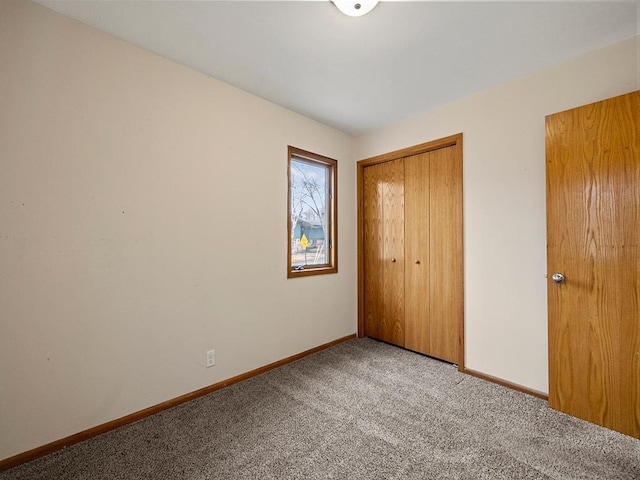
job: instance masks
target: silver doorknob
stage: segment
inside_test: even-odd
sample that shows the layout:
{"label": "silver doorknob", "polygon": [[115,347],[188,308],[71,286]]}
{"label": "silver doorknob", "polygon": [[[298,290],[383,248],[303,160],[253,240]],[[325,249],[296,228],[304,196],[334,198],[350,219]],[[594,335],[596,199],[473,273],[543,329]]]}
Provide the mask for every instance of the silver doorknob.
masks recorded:
{"label": "silver doorknob", "polygon": [[565,283],[565,276],[561,273],[555,273],[552,275],[552,279],[555,283],[559,284],[561,284]]}

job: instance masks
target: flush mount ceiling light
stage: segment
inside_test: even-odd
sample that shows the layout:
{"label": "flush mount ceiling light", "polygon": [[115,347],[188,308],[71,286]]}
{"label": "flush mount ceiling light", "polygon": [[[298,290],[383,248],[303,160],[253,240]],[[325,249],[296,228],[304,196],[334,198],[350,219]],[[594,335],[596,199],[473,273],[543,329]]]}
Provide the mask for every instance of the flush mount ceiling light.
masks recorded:
{"label": "flush mount ceiling light", "polygon": [[355,17],[364,15],[369,12],[378,4],[379,0],[364,0],[356,1],[336,0],[332,0],[332,3],[342,12],[347,15]]}

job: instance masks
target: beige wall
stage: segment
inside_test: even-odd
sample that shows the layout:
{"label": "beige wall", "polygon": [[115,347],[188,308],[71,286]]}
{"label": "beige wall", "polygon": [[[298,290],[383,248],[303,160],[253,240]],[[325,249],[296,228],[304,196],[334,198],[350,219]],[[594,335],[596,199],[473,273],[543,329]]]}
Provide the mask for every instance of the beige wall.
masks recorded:
{"label": "beige wall", "polygon": [[[0,364],[0,460],[355,332],[356,327],[355,182],[351,137],[128,44],[29,2],[0,0]],[[339,274],[286,280],[286,157],[289,144],[339,160]],[[216,348],[217,366],[205,369],[205,350]]]}
{"label": "beige wall", "polygon": [[640,88],[640,80],[637,69],[640,36],[631,39],[427,112],[392,126],[360,137],[356,142],[356,159],[362,159],[460,132],[464,133],[464,223],[466,367],[543,392],[547,392],[546,278],[545,160],[544,143],[544,124],[546,115],[635,90]]}

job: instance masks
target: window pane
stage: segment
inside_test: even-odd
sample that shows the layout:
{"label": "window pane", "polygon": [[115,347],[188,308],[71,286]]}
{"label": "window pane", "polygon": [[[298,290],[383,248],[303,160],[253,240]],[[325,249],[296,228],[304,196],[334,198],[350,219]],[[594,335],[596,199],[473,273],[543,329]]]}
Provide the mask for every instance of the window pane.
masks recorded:
{"label": "window pane", "polygon": [[337,160],[289,146],[288,151],[288,185],[287,274],[289,278],[312,275],[337,273],[337,234]]}
{"label": "window pane", "polygon": [[311,162],[305,159],[292,157],[290,162],[291,194],[291,203],[290,208],[292,229],[291,234],[291,265],[294,269],[297,267],[326,265],[330,263],[328,248],[330,239],[329,225],[330,205],[330,166],[315,162]]}

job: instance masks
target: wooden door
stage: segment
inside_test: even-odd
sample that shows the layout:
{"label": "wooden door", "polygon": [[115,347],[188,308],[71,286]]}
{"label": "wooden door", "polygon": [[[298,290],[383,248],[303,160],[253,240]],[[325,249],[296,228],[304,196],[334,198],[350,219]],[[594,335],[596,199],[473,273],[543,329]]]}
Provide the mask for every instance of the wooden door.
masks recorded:
{"label": "wooden door", "polygon": [[454,147],[449,147],[429,152],[430,168],[429,246],[430,256],[429,266],[431,278],[429,292],[430,304],[429,308],[430,330],[430,355],[454,363],[459,363],[459,353],[462,349],[460,329],[463,315],[463,233],[462,202],[463,195],[462,184],[462,162]]}
{"label": "wooden door", "polygon": [[364,299],[365,319],[365,335],[404,347],[404,180],[404,169],[402,160],[396,160],[366,167],[363,176],[365,286]]}
{"label": "wooden door", "polygon": [[430,309],[429,292],[430,270],[430,241],[429,228],[430,206],[430,162],[431,152],[420,154],[405,158],[405,255],[405,348],[425,354],[431,354]]}
{"label": "wooden door", "polygon": [[405,344],[406,348],[454,363],[459,363],[459,353],[462,349],[460,330],[463,312],[462,211],[462,158],[456,154],[456,145],[405,158],[405,251],[406,255],[405,272]]}
{"label": "wooden door", "polygon": [[365,335],[374,338],[381,338],[388,335],[384,319],[383,298],[384,287],[383,278],[383,264],[382,260],[384,256],[383,229],[383,191],[382,180],[383,168],[380,164],[365,168],[363,176],[363,226],[365,277],[364,288],[364,295]]}
{"label": "wooden door", "polygon": [[[640,91],[549,116],[546,122],[547,197],[549,363],[549,403],[550,407],[640,439],[640,255],[639,251],[640,219]],[[565,283],[553,283],[553,273],[563,273]]]}

